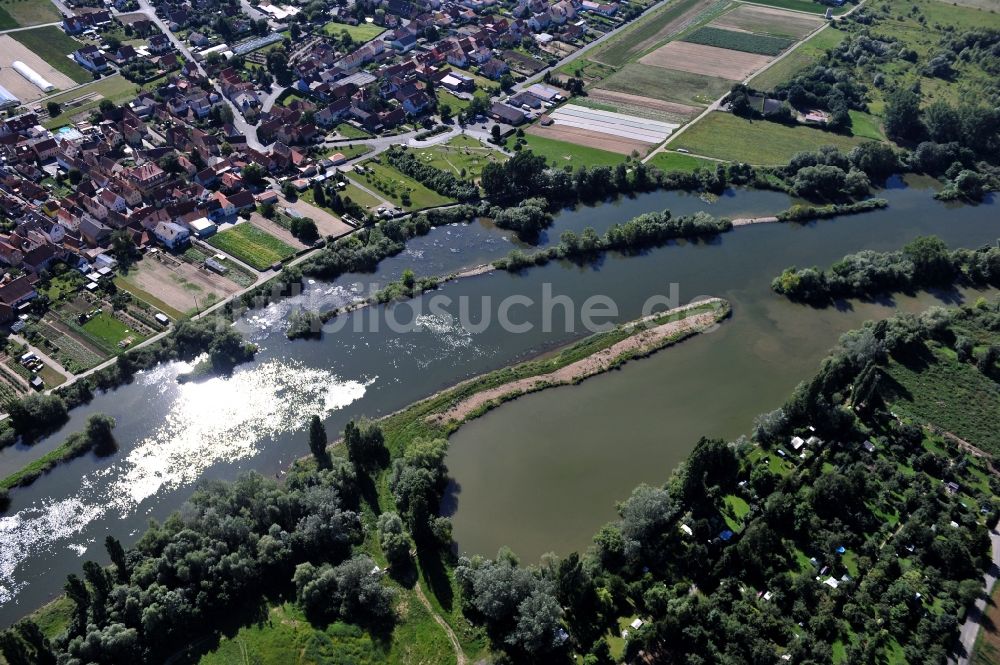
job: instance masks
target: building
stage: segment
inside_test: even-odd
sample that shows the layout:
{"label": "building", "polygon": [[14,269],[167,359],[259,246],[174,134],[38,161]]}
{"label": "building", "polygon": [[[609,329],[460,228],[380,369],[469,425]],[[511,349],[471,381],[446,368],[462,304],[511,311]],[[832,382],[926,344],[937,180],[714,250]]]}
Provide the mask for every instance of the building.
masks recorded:
{"label": "building", "polygon": [[189,230],[176,223],[170,222],[158,222],[154,228],[153,233],[157,240],[170,249],[175,249],[184,245],[189,242],[190,236]]}

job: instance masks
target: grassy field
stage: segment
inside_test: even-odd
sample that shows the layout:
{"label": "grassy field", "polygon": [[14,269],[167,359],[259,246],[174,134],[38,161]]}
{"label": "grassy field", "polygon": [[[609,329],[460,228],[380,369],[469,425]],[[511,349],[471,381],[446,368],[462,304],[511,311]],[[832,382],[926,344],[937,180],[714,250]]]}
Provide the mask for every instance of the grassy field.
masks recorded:
{"label": "grassy field", "polygon": [[171,318],[176,319],[182,318],[185,314],[144,290],[139,287],[126,277],[119,275],[114,278],[116,286],[130,293],[136,298],[145,302],[157,309],[158,309]]}
{"label": "grassy field", "polygon": [[847,36],[843,31],[828,28],[819,32],[811,38],[802,43],[790,53],[751,80],[750,85],[755,88],[762,90],[770,90],[779,84],[789,80],[802,71],[816,64],[824,55],[826,51],[837,46]]}
{"label": "grassy field", "polygon": [[[68,124],[73,117],[82,114],[88,113],[98,107],[102,99],[109,99],[116,103],[121,103],[135,97],[138,87],[120,75],[114,75],[102,79],[68,92],[53,96],[49,99],[58,103],[63,106],[63,113],[57,117],[48,119],[44,124],[48,128],[53,129]],[[89,95],[95,95],[76,105],[74,100],[80,100]]]}
{"label": "grassy field", "polygon": [[970,661],[970,665],[995,665],[1000,662],[1000,584],[994,586],[991,595],[991,602],[987,603],[986,618],[977,638]]}
{"label": "grassy field", "polygon": [[[1000,454],[1000,385],[983,375],[971,364],[958,362],[951,350],[934,347],[926,357],[927,363],[915,368],[895,362],[890,364],[889,374],[899,384],[891,399],[892,410],[922,423],[932,423],[993,454]],[[946,402],[939,399],[942,394],[950,395]],[[966,405],[961,409],[955,409],[954,404]]]}
{"label": "grassy field", "polygon": [[55,22],[61,20],[61,15],[49,0],[1,0],[0,5],[0,30],[22,27]]}
{"label": "grassy field", "polygon": [[445,143],[424,149],[414,149],[414,154],[423,162],[435,168],[453,173],[458,176],[466,175],[478,179],[487,163],[506,161],[507,157],[501,153],[486,146],[477,140],[464,135],[459,135]]}
{"label": "grassy field", "polygon": [[345,138],[370,138],[371,135],[365,131],[350,124],[345,122],[338,125],[334,128],[334,131]]}
{"label": "grassy field", "polygon": [[[589,167],[594,166],[614,166],[623,161],[624,156],[620,154],[530,134],[526,134],[524,138],[527,142],[527,148],[537,155],[544,157],[550,165],[559,168],[567,165],[575,168],[582,165]],[[508,148],[513,147],[513,139],[508,144]]]}
{"label": "grassy field", "polygon": [[88,71],[66,56],[81,48],[81,44],[64,33],[60,28],[53,26],[47,26],[33,29],[9,33],[11,37],[23,44],[48,63],[55,69],[64,74],[77,83],[84,83],[93,79],[92,75]]}
{"label": "grassy field", "polygon": [[817,149],[826,145],[833,145],[845,151],[866,140],[858,137],[841,135],[802,125],[790,126],[764,121],[749,121],[720,111],[710,114],[692,126],[670,144],[671,149],[684,148],[695,154],[732,161],[739,161],[760,165],[774,165],[785,164],[798,152]]}
{"label": "grassy field", "polygon": [[657,38],[667,25],[702,2],[699,0],[679,0],[651,13],[635,22],[629,27],[590,54],[589,58],[598,62],[616,67],[620,67],[637,58],[645,51],[658,44]]}
{"label": "grassy field", "polygon": [[119,342],[131,336],[135,342],[141,339],[141,335],[129,330],[124,323],[107,312],[103,312],[92,318],[81,326],[90,335],[99,340],[107,347],[113,349],[118,349]]}
{"label": "grassy field", "polygon": [[686,36],[682,41],[750,53],[775,56],[779,54],[793,44],[793,40],[780,37],[753,34],[748,32],[740,32],[705,26]]}
{"label": "grassy field", "polygon": [[[807,0],[753,0],[756,4],[820,14],[825,14],[828,7],[818,2]],[[833,15],[839,15],[851,9],[852,5],[846,4],[840,7],[832,7]]]}
{"label": "grassy field", "polygon": [[363,43],[373,39],[382,33],[385,29],[375,24],[363,23],[356,26],[334,22],[329,22],[323,28],[324,32],[329,35],[339,37],[342,32],[346,31],[355,42]]}
{"label": "grassy field", "polygon": [[600,87],[616,91],[662,100],[703,107],[713,102],[731,89],[733,81],[637,63],[631,63],[618,72],[601,83]]}
{"label": "grassy field", "polygon": [[328,157],[338,153],[342,154],[346,159],[350,160],[368,153],[372,151],[372,147],[366,144],[359,144],[355,145],[349,144],[344,145],[339,145],[333,148],[328,149],[324,155]]}
{"label": "grassy field", "polygon": [[[410,210],[415,210],[448,204],[454,201],[435,192],[390,166],[372,161],[368,161],[363,165],[368,172],[362,175],[355,172],[348,173],[348,177],[368,188],[379,193],[397,206]],[[403,194],[408,194],[410,202],[404,205]]]}
{"label": "grassy field", "polygon": [[447,637],[424,607],[414,598],[407,597],[401,612],[403,617],[388,640],[374,640],[370,633],[356,626],[339,622],[323,627],[313,627],[295,604],[287,603],[270,609],[267,621],[241,628],[235,636],[222,638],[217,647],[200,659],[201,665],[228,665],[232,663],[256,663],[260,665],[288,665],[302,663],[350,663],[354,665],[420,663],[455,663],[455,656]]}
{"label": "grassy field", "polygon": [[294,254],[295,250],[284,242],[248,223],[241,223],[232,228],[217,234],[208,239],[207,243],[231,255],[258,270],[266,270],[273,264]]}
{"label": "grassy field", "polygon": [[881,124],[879,118],[867,113],[852,110],[848,112],[852,122],[852,132],[855,137],[865,138],[875,140],[885,140],[885,136],[881,128]]}
{"label": "grassy field", "polygon": [[692,172],[699,168],[709,168],[714,169],[718,162],[712,160],[704,159],[671,151],[657,153],[648,163],[655,166],[666,172],[675,171]]}

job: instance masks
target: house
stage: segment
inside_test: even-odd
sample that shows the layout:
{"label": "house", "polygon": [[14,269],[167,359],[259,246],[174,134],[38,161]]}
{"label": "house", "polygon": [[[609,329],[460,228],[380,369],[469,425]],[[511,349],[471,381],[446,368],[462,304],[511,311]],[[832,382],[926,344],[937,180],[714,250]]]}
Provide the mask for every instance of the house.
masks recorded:
{"label": "house", "polygon": [[192,31],[188,37],[188,41],[194,46],[202,48],[208,46],[210,42],[206,36],[196,31]]}
{"label": "house", "polygon": [[505,74],[509,72],[509,67],[507,63],[502,60],[492,58],[480,66],[480,74],[494,80],[499,80]]}
{"label": "house", "polygon": [[110,227],[97,220],[85,215],[80,222],[79,230],[80,234],[90,247],[95,247],[104,246],[110,241],[112,232]]}
{"label": "house", "polygon": [[188,222],[188,226],[195,235],[200,238],[204,238],[213,235],[217,230],[217,226],[206,217],[201,217]]}
{"label": "house", "polygon": [[189,241],[190,237],[190,231],[177,223],[171,222],[158,222],[154,228],[153,233],[157,240],[170,249],[174,249],[183,245]]}
{"label": "house", "polygon": [[166,35],[160,33],[149,38],[147,46],[150,53],[157,54],[167,53],[173,49],[172,43]]}
{"label": "house", "polygon": [[0,321],[8,321],[13,320],[15,311],[37,295],[36,291],[30,278],[25,275],[0,285]]}
{"label": "house", "polygon": [[97,73],[105,73],[110,67],[106,59],[97,48],[96,46],[88,45],[74,52],[73,57],[80,65],[92,72]]}
{"label": "house", "polygon": [[144,195],[150,193],[152,190],[166,182],[169,176],[154,162],[148,162],[130,170],[128,174],[131,180]]}

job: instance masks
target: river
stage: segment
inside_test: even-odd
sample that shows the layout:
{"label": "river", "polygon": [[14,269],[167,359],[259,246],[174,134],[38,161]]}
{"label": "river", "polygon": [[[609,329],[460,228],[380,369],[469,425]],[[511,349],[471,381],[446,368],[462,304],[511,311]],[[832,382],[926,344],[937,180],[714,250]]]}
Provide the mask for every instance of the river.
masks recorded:
{"label": "river", "polygon": [[[892,311],[889,303],[816,311],[784,301],[769,291],[769,280],[788,264],[824,265],[861,248],[892,249],[921,234],[936,233],[953,246],[976,246],[996,240],[996,205],[958,206],[935,203],[928,185],[896,186],[884,193],[892,204],[885,211],[802,226],[773,224],[741,228],[709,242],[681,242],[634,257],[611,256],[589,266],[556,263],[518,275],[495,273],[446,283],[439,291],[391,309],[373,307],[333,320],[344,328],[317,341],[288,342],[283,335],[289,311],[303,304],[311,308],[340,306],[411,268],[419,275],[446,274],[505,255],[517,242],[487,223],[446,226],[409,243],[406,252],[383,262],[375,274],[347,276],[333,283],[309,283],[304,295],[252,313],[236,324],[261,349],[256,359],[228,377],[178,385],[181,364],[164,365],[74,411],[63,429],[32,447],[0,450],[0,472],[9,472],[57,445],[96,411],[116,417],[119,452],[102,460],[88,455],[57,468],[30,487],[13,490],[11,508],[0,520],[0,622],[8,624],[60,592],[64,578],[87,558],[106,561],[103,542],[107,533],[132,543],[150,519],[163,519],[184,502],[198,482],[232,478],[250,469],[272,476],[308,451],[304,426],[310,415],[321,414],[332,437],[350,418],[386,414],[458,381],[549,350],[584,334],[575,315],[567,318],[558,307],[550,332],[541,328],[545,284],[557,295],[569,295],[577,308],[589,295],[605,294],[617,305],[616,322],[636,318],[650,296],[674,294],[684,303],[701,294],[730,298],[735,316],[717,330],[611,374],[516,401],[462,428],[453,438],[448,463],[455,481],[449,507],[461,551],[492,553],[504,542],[530,560],[545,551],[585,547],[595,529],[613,516],[613,508],[639,481],[662,482],[701,434],[728,437],[747,431],[754,414],[778,406],[797,381],[809,375],[841,331]],[[733,192],[710,204],[688,194],[659,192],[561,213],[540,244],[555,242],[562,231],[593,226],[600,231],[642,212],[667,208],[678,215],[698,210],[735,217],[771,214],[790,205],[786,195],[770,192]],[[512,335],[496,324],[474,333],[458,324],[463,317],[477,322],[511,294],[528,295],[536,303],[509,309],[516,323],[535,323],[529,332]],[[393,332],[390,323],[415,307],[422,310],[412,331]],[[899,298],[897,305],[915,309],[962,296]],[[431,310],[431,299],[451,299],[442,311]],[[467,318],[460,312],[463,298],[471,302]]]}

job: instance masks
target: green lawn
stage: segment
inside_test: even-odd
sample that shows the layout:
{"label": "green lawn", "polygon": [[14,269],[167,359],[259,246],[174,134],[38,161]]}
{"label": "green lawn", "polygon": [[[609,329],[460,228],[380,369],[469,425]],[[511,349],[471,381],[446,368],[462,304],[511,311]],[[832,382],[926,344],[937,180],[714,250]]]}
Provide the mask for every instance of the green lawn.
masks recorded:
{"label": "green lawn", "polygon": [[346,187],[340,191],[342,197],[350,199],[364,208],[370,211],[379,207],[382,203],[379,199],[362,190],[349,181]]}
{"label": "green lawn", "polygon": [[18,27],[22,27],[55,22],[61,20],[61,15],[49,0],[0,0],[0,29],[5,30]]}
{"label": "green lawn", "polygon": [[664,172],[675,171],[692,172],[699,168],[709,168],[714,169],[718,162],[693,156],[671,151],[658,152],[647,164],[658,167]]}
{"label": "green lawn", "polygon": [[133,342],[141,339],[141,335],[131,330],[121,321],[109,313],[103,312],[89,320],[81,326],[90,336],[99,340],[108,348],[120,350],[119,342],[132,336]]}
{"label": "green lawn", "polygon": [[638,63],[630,63],[621,70],[601,83],[600,88],[667,101],[703,107],[713,102],[731,89],[733,82],[725,79],[706,76]]}
{"label": "green lawn", "polygon": [[478,178],[486,164],[493,162],[503,162],[507,159],[506,155],[484,145],[476,139],[463,135],[458,135],[446,143],[423,149],[414,149],[415,156],[423,162],[435,168],[450,172],[457,176],[461,176],[463,169],[468,176]]}
{"label": "green lawn", "polygon": [[283,260],[296,253],[293,248],[275,237],[245,221],[232,228],[212,236],[206,242],[212,246],[225,252],[256,269],[262,271],[270,268],[272,264]]}
{"label": "green lawn", "polygon": [[714,112],[692,126],[669,145],[673,149],[684,148],[697,155],[761,165],[779,165],[787,163],[791,157],[802,151],[815,150],[826,145],[833,145],[846,151],[865,140],[858,137],[841,135],[802,125],[789,126],[766,121],[749,121],[724,112]]}
{"label": "green lawn", "polygon": [[886,138],[881,128],[881,122],[879,118],[870,114],[853,110],[849,112],[852,123],[852,133],[857,137],[881,141]]}
{"label": "green lawn", "polygon": [[812,37],[799,45],[782,59],[752,79],[749,85],[761,90],[771,90],[779,84],[789,80],[800,72],[813,66],[823,57],[826,51],[837,46],[847,36],[844,31],[828,28],[819,32]]}
{"label": "green lawn", "polygon": [[324,32],[329,35],[339,37],[342,32],[346,31],[355,42],[366,42],[373,39],[382,33],[385,29],[377,25],[370,23],[362,23],[357,26],[334,22],[329,22],[323,27]]}
{"label": "green lawn", "polygon": [[328,157],[338,153],[342,154],[348,160],[358,157],[371,152],[372,147],[366,144],[347,144],[329,148],[323,155]]}
{"label": "green lawn", "polygon": [[[378,193],[398,206],[410,210],[415,210],[449,204],[454,201],[435,192],[390,166],[372,161],[367,161],[363,165],[367,172],[363,175],[355,172],[348,173],[348,177],[368,188]],[[409,195],[409,203],[405,204],[403,200],[403,194]]]}
{"label": "green lawn", "polygon": [[63,32],[60,28],[53,26],[47,26],[38,28],[10,33],[11,37],[23,44],[57,70],[64,74],[77,83],[84,83],[93,79],[92,75],[88,71],[66,56],[81,48],[81,44],[77,41]]}
{"label": "green lawn", "polygon": [[345,122],[338,125],[334,128],[334,131],[345,138],[353,139],[358,138],[356,139],[370,138],[371,135],[363,130]]}
{"label": "green lawn", "polygon": [[[574,168],[581,165],[588,166],[614,166],[624,161],[624,155],[530,134],[526,134],[524,138],[527,142],[527,148],[546,159],[550,165],[557,167],[570,166]],[[507,146],[511,150],[515,140],[509,139]]]}
{"label": "green lawn", "polygon": [[138,88],[135,84],[116,74],[77,88],[69,92],[53,96],[49,99],[58,103],[64,108],[62,114],[54,118],[47,120],[44,124],[47,128],[52,129],[68,124],[73,117],[82,114],[88,113],[98,107],[103,99],[109,99],[117,104],[133,99],[137,93]]}

